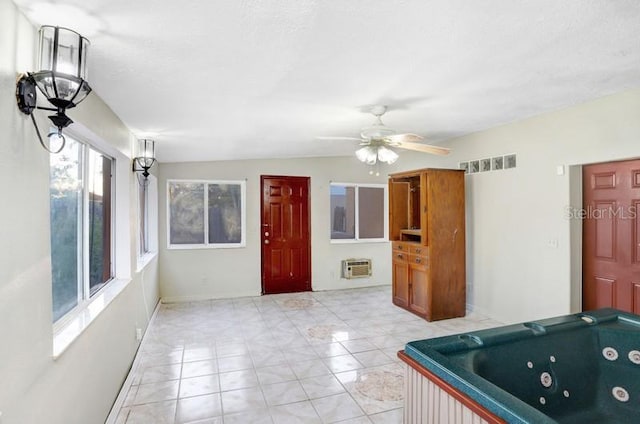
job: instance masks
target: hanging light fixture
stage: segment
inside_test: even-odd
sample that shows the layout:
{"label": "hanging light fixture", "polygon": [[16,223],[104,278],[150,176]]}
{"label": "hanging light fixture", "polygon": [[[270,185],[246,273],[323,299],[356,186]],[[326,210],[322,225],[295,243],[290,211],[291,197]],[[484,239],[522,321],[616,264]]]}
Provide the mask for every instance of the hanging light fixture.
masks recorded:
{"label": "hanging light fixture", "polygon": [[377,152],[377,156],[379,161],[389,164],[393,164],[399,157],[397,153],[390,149],[384,146],[379,146]]}
{"label": "hanging light fixture", "polygon": [[356,151],[356,155],[359,160],[369,165],[374,165],[379,162],[390,164],[394,163],[399,157],[397,153],[383,145],[371,145],[371,144],[361,148]]}
{"label": "hanging light fixture", "polygon": [[[75,31],[61,27],[44,25],[39,29],[38,67],[39,71],[22,75],[17,82],[16,97],[19,109],[25,114],[30,115],[40,142],[45,149],[51,153],[59,153],[64,147],[66,141],[61,131],[73,122],[66,114],[66,110],[74,107],[87,97],[92,90],[86,80],[87,74],[86,66],[87,56],[90,44],[88,40]],[[48,134],[49,140],[49,146],[44,143],[33,114],[34,109],[50,110],[56,113],[48,117],[58,130]],[[36,86],[53,107],[36,106],[37,97]],[[55,139],[60,143],[60,147],[54,151],[49,147]]]}
{"label": "hanging light fixture", "polygon": [[156,161],[155,156],[155,144],[154,140],[146,139],[140,139],[138,142],[138,150],[137,155],[133,160],[133,166],[132,168],[133,172],[139,172],[144,178],[145,183],[149,175],[149,169],[153,166]]}
{"label": "hanging light fixture", "polygon": [[359,160],[369,165],[375,164],[377,160],[377,152],[375,147],[369,145],[363,147],[356,151],[356,155]]}

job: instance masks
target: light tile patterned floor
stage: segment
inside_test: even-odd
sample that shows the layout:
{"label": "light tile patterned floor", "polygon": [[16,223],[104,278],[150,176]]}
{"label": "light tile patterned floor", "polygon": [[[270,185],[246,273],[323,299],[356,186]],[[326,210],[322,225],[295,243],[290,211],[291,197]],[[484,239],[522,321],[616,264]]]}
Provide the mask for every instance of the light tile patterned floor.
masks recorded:
{"label": "light tile patterned floor", "polygon": [[402,423],[403,369],[395,354],[409,341],[492,327],[501,324],[473,313],[464,318],[429,323],[391,304],[390,286],[349,290],[304,293],[162,305],[146,334],[130,375],[122,389],[120,401],[107,422],[119,424],[308,423]]}

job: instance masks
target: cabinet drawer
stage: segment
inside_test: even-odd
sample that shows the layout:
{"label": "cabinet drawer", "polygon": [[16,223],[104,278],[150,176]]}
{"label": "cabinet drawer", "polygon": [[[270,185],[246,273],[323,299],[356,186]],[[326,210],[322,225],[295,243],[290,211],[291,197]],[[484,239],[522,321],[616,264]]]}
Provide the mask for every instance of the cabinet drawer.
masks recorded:
{"label": "cabinet drawer", "polygon": [[392,241],[392,249],[397,250],[403,251],[414,254],[425,255],[428,251],[428,246],[425,246],[419,243],[407,241]]}
{"label": "cabinet drawer", "polygon": [[408,255],[408,261],[413,264],[420,265],[426,267],[428,266],[428,257],[427,257],[423,255]]}
{"label": "cabinet drawer", "polygon": [[428,248],[427,246],[419,245],[415,245],[415,244],[410,246],[410,248],[409,252],[414,255],[419,255],[421,256],[428,257]]}
{"label": "cabinet drawer", "polygon": [[393,250],[392,253],[392,257],[393,261],[398,262],[408,262],[410,256],[408,252],[400,250]]}
{"label": "cabinet drawer", "polygon": [[392,244],[392,249],[394,250],[403,251],[409,254],[411,243],[400,241],[393,241]]}

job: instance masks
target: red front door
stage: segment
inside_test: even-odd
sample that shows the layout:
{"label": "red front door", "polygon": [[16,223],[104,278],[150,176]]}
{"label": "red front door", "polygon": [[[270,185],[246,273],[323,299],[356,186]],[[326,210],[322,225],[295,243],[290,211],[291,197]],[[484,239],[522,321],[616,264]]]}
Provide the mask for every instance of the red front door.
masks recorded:
{"label": "red front door", "polygon": [[583,167],[583,310],[605,307],[612,307],[640,315],[640,160],[589,165]]}
{"label": "red front door", "polygon": [[262,277],[262,293],[267,294],[307,291],[311,290],[311,282],[309,196],[309,177],[265,176],[261,176],[262,201],[261,206]]}

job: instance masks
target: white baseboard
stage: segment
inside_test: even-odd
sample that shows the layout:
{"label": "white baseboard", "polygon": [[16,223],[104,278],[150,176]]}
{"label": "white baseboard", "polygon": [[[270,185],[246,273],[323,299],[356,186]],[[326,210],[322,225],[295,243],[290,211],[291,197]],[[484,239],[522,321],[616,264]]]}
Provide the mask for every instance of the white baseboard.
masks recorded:
{"label": "white baseboard", "polygon": [[138,347],[135,353],[130,370],[125,380],[106,420],[104,424],[115,424],[119,413],[123,405],[127,395],[128,394],[122,391],[122,387],[130,387],[139,367],[138,352],[144,340],[144,336],[146,332],[156,318],[161,302],[158,302],[153,312],[145,329],[142,341],[138,343]]}
{"label": "white baseboard", "polygon": [[163,296],[160,301],[160,302],[164,304],[171,303],[177,303],[192,302],[212,300],[225,299],[239,298],[244,297],[256,297],[261,296],[260,292],[251,291],[249,292],[227,293],[217,294],[213,294],[190,296]]}

